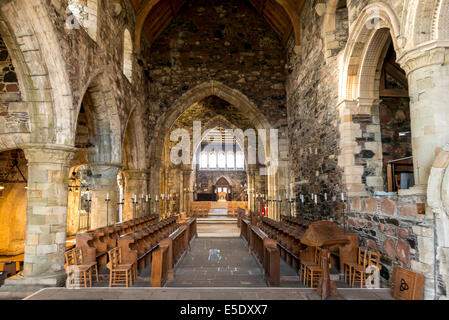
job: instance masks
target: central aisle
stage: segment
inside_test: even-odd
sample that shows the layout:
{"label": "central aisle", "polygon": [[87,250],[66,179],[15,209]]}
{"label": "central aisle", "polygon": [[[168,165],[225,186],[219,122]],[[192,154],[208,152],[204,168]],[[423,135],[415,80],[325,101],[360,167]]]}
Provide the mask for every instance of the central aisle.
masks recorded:
{"label": "central aisle", "polygon": [[197,238],[193,240],[191,251],[184,258],[175,271],[175,280],[167,282],[166,287],[267,287],[263,277],[263,272],[258,266],[253,256],[249,254],[247,248],[242,240],[238,238]]}

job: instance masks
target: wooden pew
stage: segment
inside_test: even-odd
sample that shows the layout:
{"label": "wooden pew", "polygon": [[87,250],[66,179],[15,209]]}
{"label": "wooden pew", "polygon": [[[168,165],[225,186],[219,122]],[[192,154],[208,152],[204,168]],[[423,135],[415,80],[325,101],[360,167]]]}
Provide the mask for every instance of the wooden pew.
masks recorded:
{"label": "wooden pew", "polygon": [[17,266],[16,261],[0,261],[0,286],[2,286],[5,280],[9,277],[16,275],[17,271]]}

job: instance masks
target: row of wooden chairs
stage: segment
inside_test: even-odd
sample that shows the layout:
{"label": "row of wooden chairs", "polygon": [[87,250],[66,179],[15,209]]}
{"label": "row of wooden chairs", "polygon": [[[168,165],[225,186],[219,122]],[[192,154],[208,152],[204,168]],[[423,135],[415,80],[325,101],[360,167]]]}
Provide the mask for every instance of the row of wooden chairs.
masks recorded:
{"label": "row of wooden chairs", "polygon": [[356,262],[349,262],[344,264],[344,274],[345,282],[348,282],[353,288],[356,282],[360,282],[360,287],[363,288],[366,284],[367,274],[366,269],[370,266],[374,266],[380,269],[380,254],[376,252],[359,247],[358,249],[357,260]]}
{"label": "row of wooden chairs", "polygon": [[228,202],[227,205],[227,213],[229,216],[236,217],[239,215],[239,209],[244,210],[248,210],[248,203],[246,202]]}
{"label": "row of wooden chairs", "polygon": [[[158,242],[165,238],[177,228],[177,217],[173,216],[152,224],[148,219],[145,224],[141,224],[141,229],[120,235],[120,228],[110,227],[97,230],[92,233],[81,234],[77,235],[77,244],[76,248],[80,250],[84,265],[92,263],[99,266],[96,268],[104,267],[110,270],[116,270],[115,266],[131,264],[133,279],[136,280],[137,268],[142,269],[151,262],[151,252]],[[132,285],[132,280],[127,282],[121,277],[122,273],[118,268],[117,277],[115,271],[110,275],[117,279],[111,279],[114,286],[119,284]],[[86,268],[86,272],[81,273],[82,280],[91,285],[89,278],[89,273]],[[120,252],[110,251],[119,248]],[[74,264],[73,260],[67,264]],[[120,262],[113,262],[117,260]]]}
{"label": "row of wooden chairs", "polygon": [[281,222],[293,227],[297,227],[301,229],[306,229],[310,224],[310,222],[304,220],[298,217],[289,216],[283,215],[281,215]]}
{"label": "row of wooden chairs", "polygon": [[211,209],[211,205],[212,206],[211,202],[191,202],[190,212],[190,216],[195,217],[207,217]]}

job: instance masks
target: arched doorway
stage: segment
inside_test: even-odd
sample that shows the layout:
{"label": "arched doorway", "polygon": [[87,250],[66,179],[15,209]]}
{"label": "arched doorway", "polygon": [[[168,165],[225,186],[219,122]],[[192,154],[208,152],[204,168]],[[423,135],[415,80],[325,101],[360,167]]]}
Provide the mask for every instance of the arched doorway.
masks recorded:
{"label": "arched doorway", "polygon": [[216,201],[221,202],[223,202],[230,201],[231,197],[232,189],[232,187],[226,178],[223,177],[218,180],[214,186],[214,192],[216,195]]}

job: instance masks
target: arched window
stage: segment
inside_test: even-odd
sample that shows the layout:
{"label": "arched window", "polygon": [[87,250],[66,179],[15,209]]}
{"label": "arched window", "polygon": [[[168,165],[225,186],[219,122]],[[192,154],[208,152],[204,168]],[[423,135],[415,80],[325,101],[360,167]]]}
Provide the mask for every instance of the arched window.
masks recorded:
{"label": "arched window", "polygon": [[203,152],[202,154],[201,152],[200,159],[200,166],[202,169],[206,169],[208,166],[208,158],[207,153]]}
{"label": "arched window", "polygon": [[232,169],[236,168],[235,167],[235,156],[234,152],[228,152],[227,155],[227,168]]}
{"label": "arched window", "polygon": [[209,155],[209,168],[213,169],[217,168],[217,157],[215,152],[211,152]]}
{"label": "arched window", "polygon": [[132,82],[132,63],[133,45],[131,35],[128,29],[125,29],[124,36],[124,57],[123,72],[130,82]]}
{"label": "arched window", "polygon": [[95,41],[97,41],[97,18],[98,4],[97,0],[68,0],[68,6],[67,11],[70,11],[76,19],[78,21],[72,21],[71,17],[70,15],[67,24],[72,28],[76,28],[79,26],[83,27],[90,37]]}
{"label": "arched window", "polygon": [[223,169],[227,168],[226,167],[226,156],[224,152],[220,152],[218,155],[218,168]]}
{"label": "arched window", "polygon": [[236,165],[237,169],[244,169],[244,157],[243,152],[237,152],[236,157]]}

